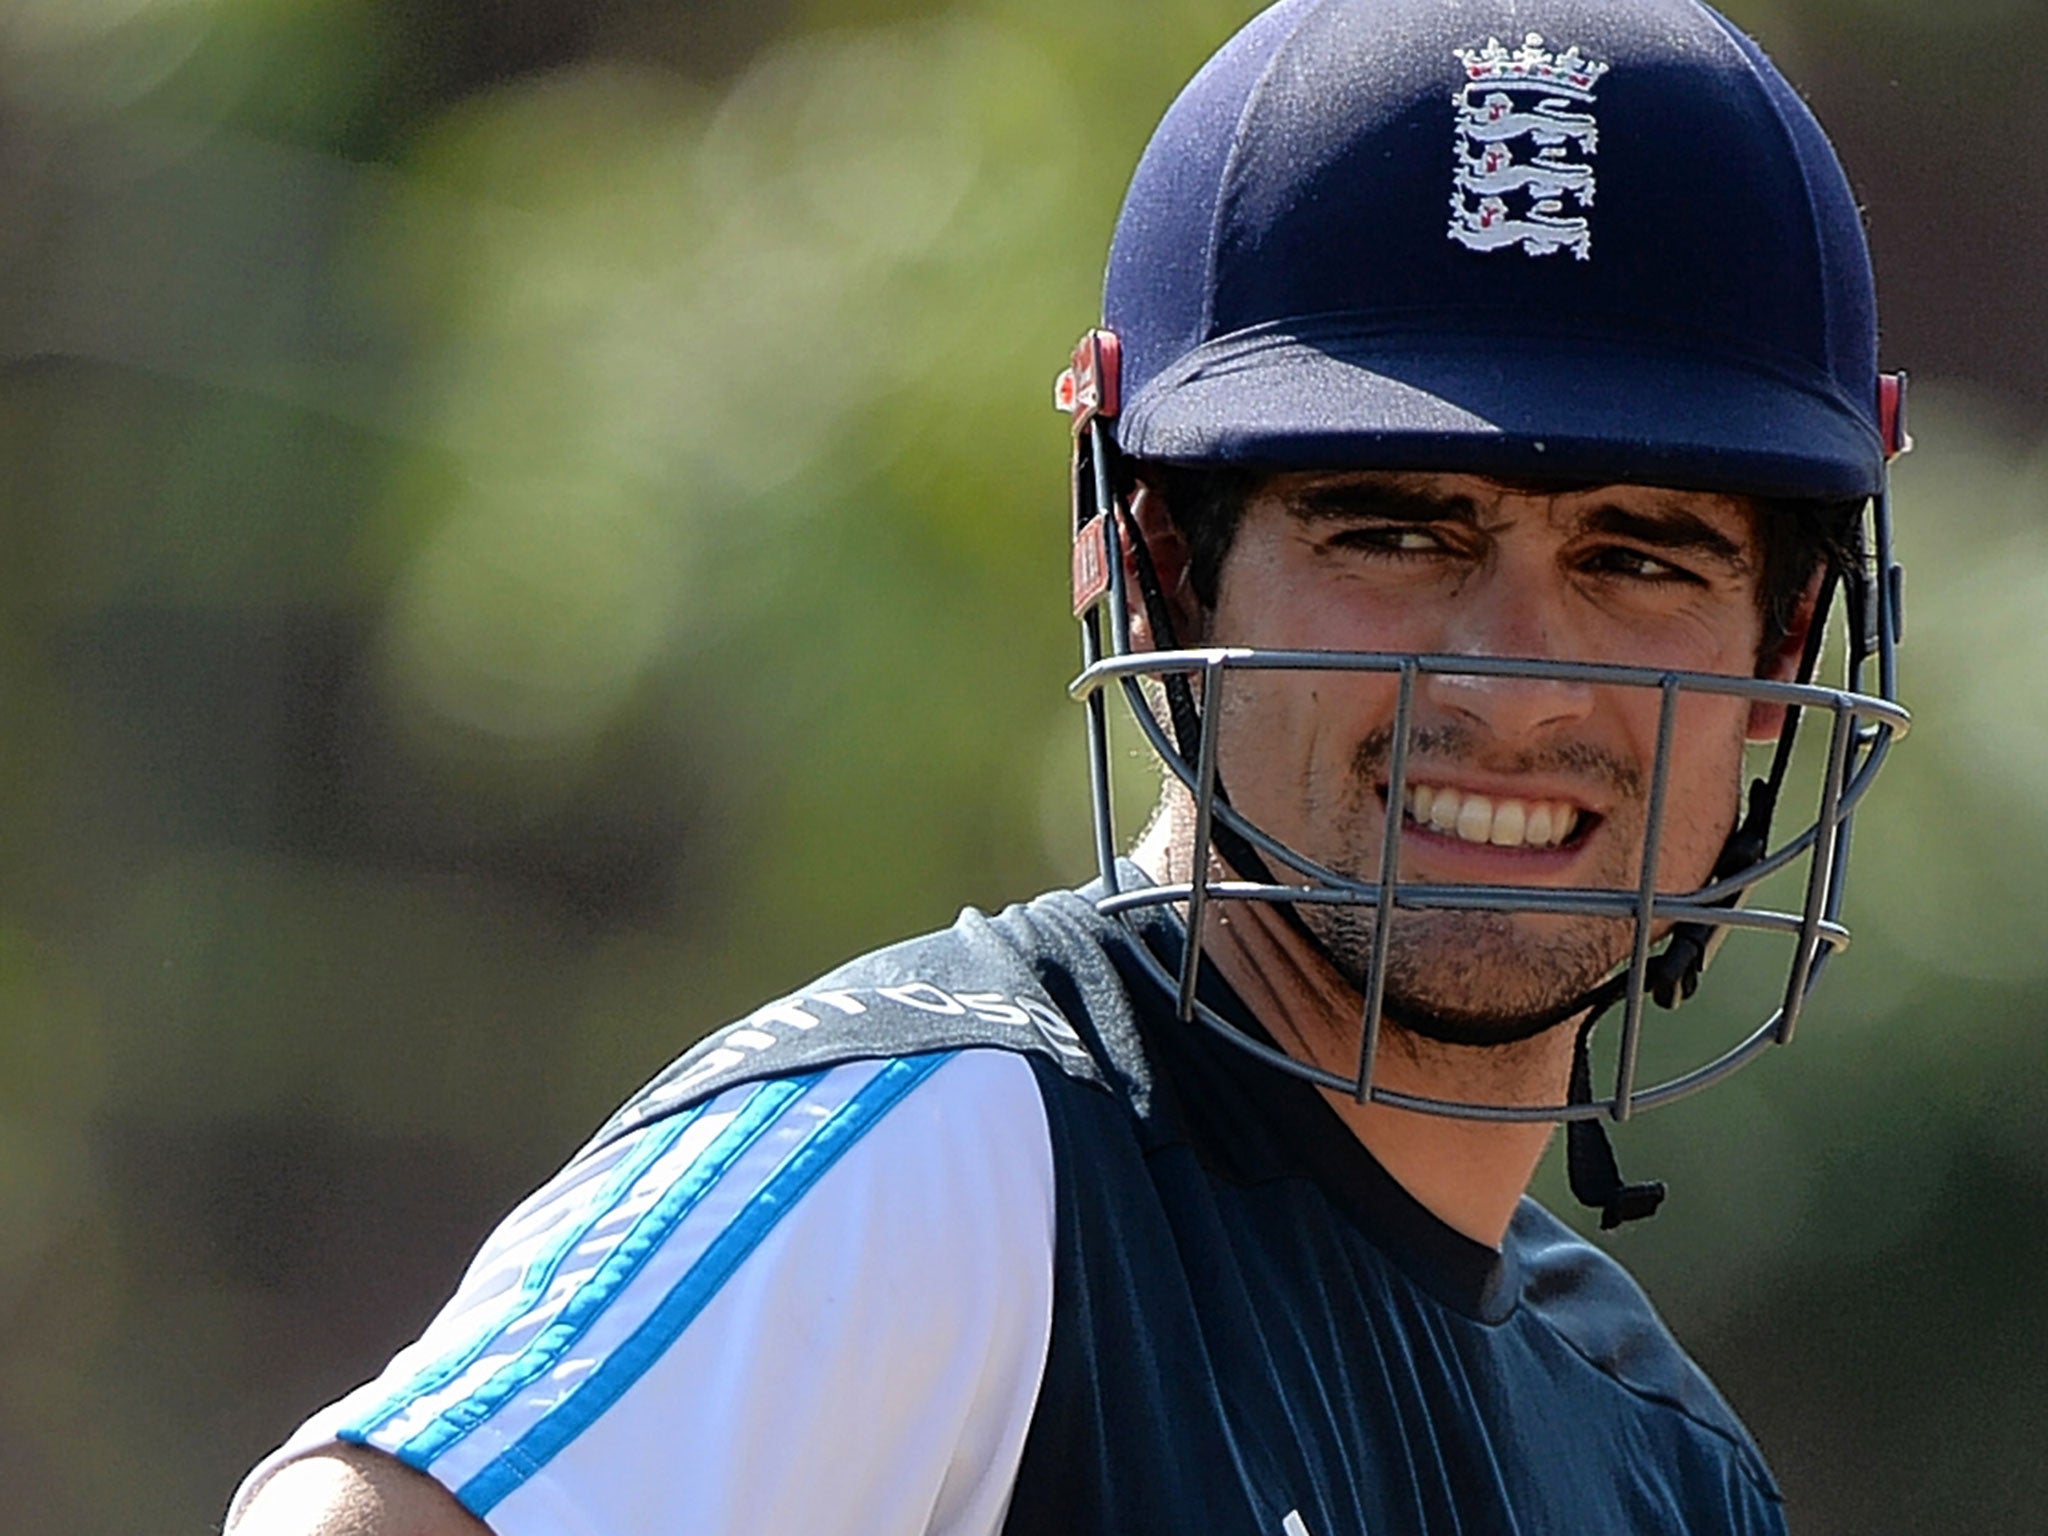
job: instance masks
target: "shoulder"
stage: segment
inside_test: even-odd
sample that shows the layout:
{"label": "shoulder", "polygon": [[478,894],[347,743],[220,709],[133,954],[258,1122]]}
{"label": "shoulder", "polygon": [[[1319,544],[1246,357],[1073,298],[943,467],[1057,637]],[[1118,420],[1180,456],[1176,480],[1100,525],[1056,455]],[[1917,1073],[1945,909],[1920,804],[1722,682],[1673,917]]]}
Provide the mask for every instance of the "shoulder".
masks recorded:
{"label": "shoulder", "polygon": [[593,1148],[688,1108],[738,1084],[794,1077],[862,1059],[911,1059],[954,1051],[989,1048],[1036,1058],[1074,1080],[1100,1082],[1103,1074],[1102,1053],[1091,1045],[1098,1018],[1124,1009],[1122,983],[1105,947],[1119,940],[1111,925],[1075,892],[1054,892],[991,916],[970,907],[949,928],[872,952],[714,1032],[680,1057],[624,1104],[593,1140]]}
{"label": "shoulder", "polygon": [[[949,929],[868,954],[711,1035],[632,1097],[564,1169],[505,1218],[424,1334],[373,1380],[314,1417],[250,1474],[237,1508],[279,1467],[337,1441],[373,1449],[426,1474],[495,1527],[633,1531],[649,1526],[866,1533],[943,1528],[991,1532],[999,1526],[1051,1343],[1058,1194],[1052,1106],[1095,1093],[1134,1050],[1131,1003],[1116,960],[1124,932],[1078,893],[1056,893],[990,916],[969,909]],[[832,1477],[794,1480],[758,1446],[799,1443]]]}
{"label": "shoulder", "polygon": [[[488,1240],[440,1317],[376,1379],[313,1420],[246,1485],[298,1454],[336,1440],[380,1451],[440,1482],[472,1514],[573,1507],[584,1520],[617,1504],[702,1499],[780,1512],[765,1528],[905,1530],[901,1513],[945,1486],[976,1509],[999,1496],[962,1468],[1014,1465],[1050,1331],[1055,1194],[1044,1116],[1031,1067],[1013,1052],[973,1049],[903,1058],[865,1059],[810,1073],[743,1082],[586,1152],[520,1205]],[[842,1469],[862,1464],[861,1440],[882,1427],[901,1455],[840,1485],[846,1519],[804,1503],[806,1490],[742,1478],[748,1445],[793,1438]],[[591,1530],[636,1528],[624,1515],[592,1522]],[[726,1529],[704,1504],[702,1529]]]}
{"label": "shoulder", "polygon": [[1664,1410],[1688,1427],[1692,1439],[1731,1464],[1743,1481],[1774,1505],[1781,1498],[1774,1480],[1742,1422],[1706,1375],[1677,1342],[1636,1280],[1617,1262],[1533,1201],[1525,1198],[1510,1229],[1523,1279],[1522,1305],[1579,1358],[1651,1410]]}

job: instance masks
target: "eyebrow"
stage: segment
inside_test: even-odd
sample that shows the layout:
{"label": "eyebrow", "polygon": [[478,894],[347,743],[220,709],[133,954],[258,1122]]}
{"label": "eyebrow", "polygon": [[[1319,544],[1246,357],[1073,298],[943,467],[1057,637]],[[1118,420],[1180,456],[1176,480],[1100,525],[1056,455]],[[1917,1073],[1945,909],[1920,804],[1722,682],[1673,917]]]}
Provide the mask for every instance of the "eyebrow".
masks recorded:
{"label": "eyebrow", "polygon": [[1681,506],[1667,505],[1652,513],[1644,513],[1609,503],[1594,508],[1584,519],[1584,526],[1593,531],[1626,538],[1649,547],[1677,552],[1688,552],[1718,559],[1736,571],[1746,571],[1751,565],[1750,553],[1744,545],[1736,542],[1696,513]]}
{"label": "eyebrow", "polygon": [[1340,483],[1307,487],[1287,499],[1289,513],[1307,523],[1365,517],[1394,522],[1478,524],[1479,514],[1476,502],[1464,495],[1442,495],[1406,486],[1375,483]]}
{"label": "eyebrow", "polygon": [[[1445,495],[1411,486],[1377,483],[1338,483],[1304,488],[1288,499],[1288,512],[1305,522],[1367,518],[1394,523],[1479,525],[1479,507],[1470,497],[1458,494]],[[1749,550],[1688,507],[1666,502],[1647,512],[1608,502],[1595,505],[1580,519],[1585,530],[1629,539],[1648,547],[1671,552],[1688,552],[1719,560],[1737,571],[1747,571],[1753,562]]]}

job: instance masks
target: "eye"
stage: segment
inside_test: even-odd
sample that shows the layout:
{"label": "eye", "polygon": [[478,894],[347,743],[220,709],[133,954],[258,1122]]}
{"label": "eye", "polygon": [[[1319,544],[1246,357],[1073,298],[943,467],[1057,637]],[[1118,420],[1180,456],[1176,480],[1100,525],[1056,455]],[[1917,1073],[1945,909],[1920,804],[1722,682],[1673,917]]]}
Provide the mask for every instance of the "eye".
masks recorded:
{"label": "eye", "polygon": [[1702,584],[1702,579],[1697,573],[1634,546],[1605,546],[1591,553],[1583,562],[1584,568],[1595,574],[1642,582]]}
{"label": "eye", "polygon": [[1360,524],[1345,529],[1332,536],[1329,542],[1334,547],[1390,557],[1421,557],[1447,553],[1449,547],[1441,535],[1429,526],[1409,523]]}

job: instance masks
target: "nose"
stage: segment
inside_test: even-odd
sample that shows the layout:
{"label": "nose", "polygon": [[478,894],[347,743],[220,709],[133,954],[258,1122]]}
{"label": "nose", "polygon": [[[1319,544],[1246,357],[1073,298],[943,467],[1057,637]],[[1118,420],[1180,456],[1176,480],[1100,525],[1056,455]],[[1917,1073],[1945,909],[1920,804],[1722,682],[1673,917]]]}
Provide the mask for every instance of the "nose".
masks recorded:
{"label": "nose", "polygon": [[1424,690],[1425,698],[1441,709],[1479,725],[1490,737],[1507,744],[1533,741],[1586,717],[1592,709],[1591,684],[1519,675],[1507,676],[1444,672],[1430,675]]}
{"label": "nose", "polygon": [[[1586,718],[1594,706],[1594,688],[1590,683],[1520,673],[1500,675],[1447,671],[1428,674],[1423,683],[1423,698],[1434,706],[1469,721],[1502,743],[1525,743]],[[1516,581],[1504,573],[1483,591],[1470,593],[1443,636],[1443,648],[1448,654],[1481,658],[1550,661],[1578,659],[1558,644],[1558,626],[1533,582]]]}

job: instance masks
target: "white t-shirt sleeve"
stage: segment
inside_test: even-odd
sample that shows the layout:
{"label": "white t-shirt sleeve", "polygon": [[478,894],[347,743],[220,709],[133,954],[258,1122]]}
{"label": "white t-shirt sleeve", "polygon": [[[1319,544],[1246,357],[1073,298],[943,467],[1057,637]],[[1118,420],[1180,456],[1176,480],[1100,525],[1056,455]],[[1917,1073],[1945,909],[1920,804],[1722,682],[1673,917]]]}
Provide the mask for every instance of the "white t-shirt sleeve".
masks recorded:
{"label": "white t-shirt sleeve", "polygon": [[1054,1215],[1052,1160],[1043,1107],[1029,1063],[1009,1051],[968,1051],[836,1067],[819,1075],[743,1085],[578,1160],[518,1208],[489,1240],[444,1311],[380,1376],[314,1417],[248,1476],[236,1507],[282,1462],[339,1439],[374,1446],[432,1475],[503,1536],[642,1536],[787,1531],[819,1536],[989,1536],[1002,1524],[1045,1362],[1051,1324]]}

